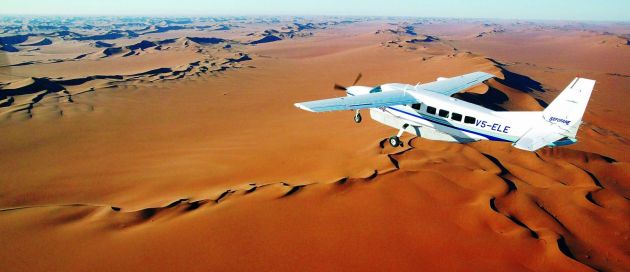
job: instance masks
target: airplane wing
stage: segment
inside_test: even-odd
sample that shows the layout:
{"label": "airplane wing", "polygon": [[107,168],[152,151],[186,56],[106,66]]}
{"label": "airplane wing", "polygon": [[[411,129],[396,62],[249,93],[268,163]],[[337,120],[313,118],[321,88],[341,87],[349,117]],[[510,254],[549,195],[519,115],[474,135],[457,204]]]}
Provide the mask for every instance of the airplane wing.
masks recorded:
{"label": "airplane wing", "polygon": [[488,73],[482,72],[475,72],[459,76],[436,81],[434,82],[419,85],[418,88],[429,91],[442,94],[448,96],[450,96],[458,92],[473,86],[479,84],[488,79],[489,79],[495,76]]}
{"label": "airplane wing", "polygon": [[349,110],[384,107],[398,105],[420,103],[417,99],[408,93],[402,90],[400,91],[391,91],[358,95],[305,102],[297,103],[293,104],[297,107],[304,110],[314,112],[322,112],[344,110]]}

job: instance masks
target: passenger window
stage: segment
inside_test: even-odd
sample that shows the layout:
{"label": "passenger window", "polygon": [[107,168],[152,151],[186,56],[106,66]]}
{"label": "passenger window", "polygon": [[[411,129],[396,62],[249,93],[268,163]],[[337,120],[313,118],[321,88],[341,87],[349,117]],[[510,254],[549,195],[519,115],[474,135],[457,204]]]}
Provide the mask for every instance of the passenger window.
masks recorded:
{"label": "passenger window", "polygon": [[441,109],[440,108],[438,116],[439,115],[440,117],[444,117],[447,118],[449,114],[449,111]]}
{"label": "passenger window", "polygon": [[427,113],[432,114],[436,114],[436,108],[429,106],[428,105],[426,109]]}
{"label": "passenger window", "polygon": [[457,121],[462,121],[462,117],[463,117],[461,114],[457,113],[452,113],[451,115],[451,119]]}
{"label": "passenger window", "polygon": [[469,124],[475,124],[476,120],[476,118],[475,117],[467,116],[464,119],[464,123]]}
{"label": "passenger window", "polygon": [[416,104],[412,104],[411,107],[412,108],[416,110],[420,110],[421,106],[422,105],[418,103]]}

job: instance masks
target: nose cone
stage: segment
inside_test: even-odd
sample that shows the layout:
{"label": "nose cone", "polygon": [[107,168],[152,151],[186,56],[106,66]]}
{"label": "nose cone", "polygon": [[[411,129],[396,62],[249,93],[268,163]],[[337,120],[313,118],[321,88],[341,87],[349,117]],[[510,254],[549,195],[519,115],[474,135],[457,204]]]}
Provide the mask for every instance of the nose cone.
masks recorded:
{"label": "nose cone", "polygon": [[373,87],[359,86],[352,86],[347,88],[347,94],[352,96],[366,94],[370,93],[370,91],[372,88]]}

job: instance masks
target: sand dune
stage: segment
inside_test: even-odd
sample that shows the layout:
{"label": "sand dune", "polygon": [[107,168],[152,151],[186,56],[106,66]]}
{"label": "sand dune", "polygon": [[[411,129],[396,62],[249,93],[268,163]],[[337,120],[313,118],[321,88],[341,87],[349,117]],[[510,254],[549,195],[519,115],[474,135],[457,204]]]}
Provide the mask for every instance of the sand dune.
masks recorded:
{"label": "sand dune", "polygon": [[143,50],[151,47],[155,47],[158,45],[155,43],[150,41],[144,40],[143,40],[139,42],[125,47],[131,50]]}
{"label": "sand dune", "polygon": [[406,41],[408,43],[419,43],[432,42],[438,40],[439,40],[439,38],[428,35],[427,35],[422,38],[416,38]]}
{"label": "sand dune", "polygon": [[23,34],[25,35],[20,35],[6,36],[0,37],[0,44],[11,45],[19,44],[27,41],[32,34]]}
{"label": "sand dune", "polygon": [[250,42],[250,44],[255,45],[255,44],[266,43],[282,40],[282,39],[274,35],[270,34],[265,36],[264,37],[254,41]]}
{"label": "sand dune", "polygon": [[165,27],[159,26],[152,26],[146,30],[150,30],[142,33],[143,34],[160,33],[174,30],[178,30],[185,29],[185,27],[181,26],[163,26]]}
{"label": "sand dune", "polygon": [[54,42],[48,38],[41,38],[37,40],[31,42],[19,44],[22,46],[41,46],[50,45]]}
{"label": "sand dune", "polygon": [[[79,262],[73,262],[65,268],[80,269],[85,265],[111,258],[117,264],[124,258],[137,259],[140,252],[129,251],[135,246],[119,244],[118,240],[133,235],[137,241],[152,244],[153,237],[179,231],[183,243],[171,243],[168,251],[152,250],[152,258],[165,258],[174,252],[186,252],[187,257],[200,261],[191,264],[181,258],[174,259],[165,267],[176,268],[202,269],[208,263],[216,264],[217,268],[233,265],[240,260],[238,249],[265,247],[263,258],[239,264],[239,269],[261,269],[299,266],[309,270],[328,267],[318,259],[332,260],[337,268],[386,267],[393,269],[409,269],[413,267],[463,269],[484,269],[510,266],[531,270],[560,270],[585,271],[622,267],[630,262],[624,251],[626,238],[605,235],[607,227],[622,228],[629,218],[627,214],[628,204],[620,194],[619,188],[609,186],[616,173],[622,174],[627,165],[596,154],[566,150],[543,151],[539,154],[523,154],[515,162],[512,148],[481,145],[464,146],[413,139],[406,150],[379,155],[391,161],[368,176],[339,177],[336,181],[320,183],[281,182],[261,184],[251,183],[230,188],[207,199],[180,199],[161,207],[128,210],[124,208],[81,204],[54,206],[19,207],[3,210],[0,216],[22,224],[44,224],[59,229],[56,240],[66,235],[85,237],[96,231],[106,234],[110,240],[97,239],[97,247],[120,253],[113,256],[91,255]],[[387,248],[394,246],[425,252],[403,263],[387,258],[376,261],[371,257],[372,247]],[[234,222],[231,217],[244,218],[256,222],[258,229],[254,235],[249,235],[244,225]],[[285,246],[290,246],[305,255],[318,253],[318,258],[286,258]],[[150,269],[161,267],[152,262],[126,261],[128,268]],[[333,249],[354,252],[351,256],[338,257],[318,250]],[[387,221],[391,223],[362,233],[366,222],[378,225]],[[311,219],[284,225],[282,218],[305,218]],[[36,266],[55,268],[54,262],[45,258]],[[470,251],[481,243],[492,251]],[[446,265],[437,257],[449,254],[450,264]],[[241,243],[242,235],[247,235],[245,248],[233,245]],[[395,212],[380,207],[392,205],[398,207]],[[330,224],[339,220],[339,216],[346,218],[342,225]],[[321,230],[318,235],[309,234],[305,229]],[[391,228],[402,228],[410,232],[392,232]],[[190,250],[191,244],[206,251]],[[77,230],[80,225],[88,225],[89,229]],[[56,210],[54,218],[44,215]],[[606,254],[599,253],[598,248],[606,248]],[[445,246],[436,246],[437,241],[445,242]],[[435,220],[419,220],[418,216]],[[322,203],[316,207],[307,203]],[[226,220],[211,220],[218,216]],[[252,213],[250,205],[257,205]],[[73,248],[84,248],[78,243]],[[353,210],[354,216],[345,215]],[[37,236],[45,241],[52,239]],[[202,223],[205,228],[195,228]],[[28,252],[34,249],[20,248]]]}
{"label": "sand dune", "polygon": [[[40,75],[49,77],[38,77],[36,81],[29,77],[24,80],[9,81],[8,85],[4,86],[0,99],[4,108],[0,113],[7,118],[12,118],[17,114],[25,114],[26,118],[32,118],[35,111],[32,109],[46,96],[63,90],[67,96],[93,91],[98,89],[149,82],[178,79],[188,76],[196,76],[206,73],[215,73],[242,67],[240,63],[253,59],[248,55],[242,52],[232,52],[231,48],[223,47],[217,48],[207,46],[231,42],[218,38],[185,37],[177,39],[156,41],[142,40],[123,47],[109,47],[95,53],[86,53],[72,59],[64,60],[53,60],[49,62],[30,62],[24,63],[11,70],[16,74],[32,74],[31,70],[34,65]],[[135,59],[128,64],[139,63],[139,66],[130,66],[126,69],[120,69],[117,58]],[[77,66],[89,73],[76,73]],[[156,51],[164,50],[170,53],[160,53],[156,57]],[[168,45],[167,49],[159,47],[163,45]],[[30,97],[35,93],[39,94],[35,97]],[[213,56],[206,56],[210,51]],[[24,85],[17,89],[16,85]]]}
{"label": "sand dune", "polygon": [[100,41],[98,41],[94,43],[94,46],[98,48],[102,48],[104,47],[109,48],[107,47],[112,47],[115,45],[112,43],[108,43]]}
{"label": "sand dune", "polygon": [[94,35],[90,35],[86,36],[82,35],[78,37],[74,37],[73,39],[81,41],[87,41],[94,40],[92,41],[105,40],[113,40],[125,37],[133,38],[134,37],[138,37],[138,34],[132,31],[129,30],[125,31],[113,30],[103,34]]}
{"label": "sand dune", "polygon": [[[0,153],[0,234],[0,264],[4,271],[182,271],[234,270],[280,271],[373,270],[488,271],[622,271],[630,266],[628,248],[630,212],[629,127],[625,118],[628,81],[624,47],[617,46],[627,29],[619,26],[530,22],[434,19],[286,18],[216,18],[144,18],[136,20],[108,19],[120,29],[107,28],[89,19],[72,19],[65,28],[53,18],[32,19],[23,29],[2,21],[5,45],[23,49],[24,41],[45,38],[55,42],[32,52],[22,51],[0,54]],[[352,112],[314,114],[294,108],[294,102],[344,95],[332,89],[334,83],[349,84],[362,72],[360,85],[373,86],[388,82],[421,83],[474,71],[489,72],[497,77],[455,96],[497,110],[540,111],[578,74],[598,81],[578,136],[578,144],[560,148],[546,148],[534,153],[514,149],[508,143],[486,142],[460,144],[431,141],[404,135],[404,147],[392,148],[384,141],[396,131],[366,118],[359,126],[352,121]],[[604,58],[587,57],[572,61],[585,51]]]}
{"label": "sand dune", "polygon": [[15,47],[9,44],[2,44],[4,45],[0,45],[0,49],[1,51],[10,52],[17,52],[20,50]]}
{"label": "sand dune", "polygon": [[[101,54],[100,57],[108,57],[113,55],[120,54],[124,53],[122,47],[111,47],[104,49],[99,53]],[[84,56],[80,58],[82,58],[87,55],[81,55]]]}
{"label": "sand dune", "polygon": [[375,34],[390,34],[399,35],[416,36],[417,34],[415,30],[413,25],[399,24],[391,24],[397,27],[395,28],[380,29],[375,32]]}

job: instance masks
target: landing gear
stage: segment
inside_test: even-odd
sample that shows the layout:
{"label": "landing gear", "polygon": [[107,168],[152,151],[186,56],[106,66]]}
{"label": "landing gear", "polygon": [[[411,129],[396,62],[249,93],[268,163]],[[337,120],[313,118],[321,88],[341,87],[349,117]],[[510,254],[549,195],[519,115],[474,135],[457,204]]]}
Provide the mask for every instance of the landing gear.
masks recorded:
{"label": "landing gear", "polygon": [[392,147],[396,147],[402,144],[401,143],[401,142],[399,137],[395,136],[391,136],[389,139],[389,142]]}
{"label": "landing gear", "polygon": [[389,142],[392,147],[402,146],[403,145],[400,139],[405,130],[409,125],[405,123],[399,131],[398,134],[389,138]]}
{"label": "landing gear", "polygon": [[358,110],[357,110],[355,114],[354,119],[355,123],[361,123],[362,119],[362,117]]}

